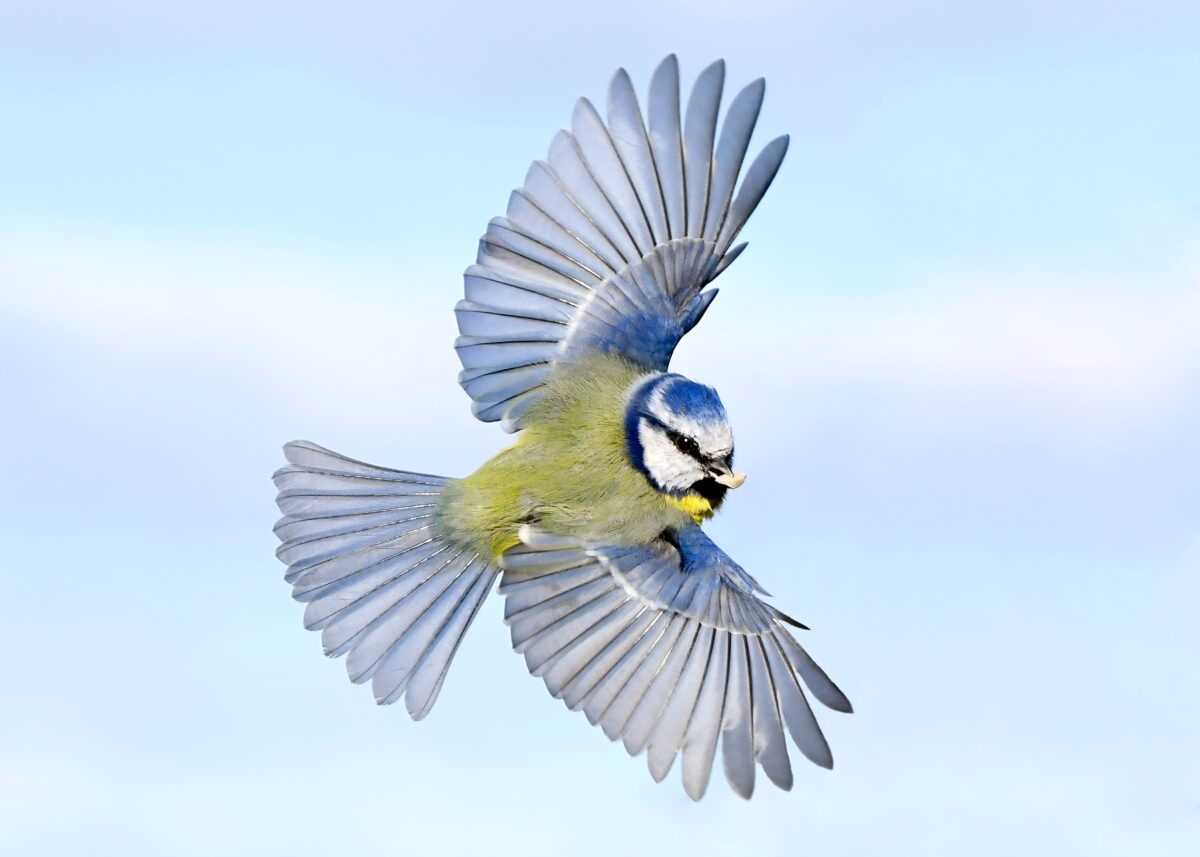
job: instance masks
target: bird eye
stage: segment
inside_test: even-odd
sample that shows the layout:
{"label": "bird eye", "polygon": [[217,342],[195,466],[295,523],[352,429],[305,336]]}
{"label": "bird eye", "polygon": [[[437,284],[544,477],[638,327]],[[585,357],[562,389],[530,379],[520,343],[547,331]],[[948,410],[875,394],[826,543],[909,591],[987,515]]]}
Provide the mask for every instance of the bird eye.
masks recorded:
{"label": "bird eye", "polygon": [[679,451],[684,454],[697,459],[701,457],[699,446],[694,439],[671,430],[668,430],[668,437]]}

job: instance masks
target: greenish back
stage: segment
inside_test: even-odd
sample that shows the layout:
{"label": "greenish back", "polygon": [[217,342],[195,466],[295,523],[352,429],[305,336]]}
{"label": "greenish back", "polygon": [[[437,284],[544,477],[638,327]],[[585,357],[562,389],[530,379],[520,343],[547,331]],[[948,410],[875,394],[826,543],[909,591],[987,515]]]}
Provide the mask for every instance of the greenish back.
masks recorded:
{"label": "greenish back", "polygon": [[516,444],[495,456],[471,475],[447,487],[440,510],[440,521],[448,537],[497,557],[518,542],[516,532],[523,523],[531,523],[548,532],[615,544],[641,544],[656,538],[664,529],[686,525],[694,518],[656,489],[629,464],[625,436],[625,409],[631,387],[649,373],[618,357],[598,356],[578,365],[559,370],[547,382],[543,398],[529,410],[526,425]]}

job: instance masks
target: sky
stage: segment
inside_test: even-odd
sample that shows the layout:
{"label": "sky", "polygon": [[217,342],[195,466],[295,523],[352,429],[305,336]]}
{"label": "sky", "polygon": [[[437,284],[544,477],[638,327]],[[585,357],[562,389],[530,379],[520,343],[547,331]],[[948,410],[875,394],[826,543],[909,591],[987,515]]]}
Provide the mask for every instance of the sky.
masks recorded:
{"label": "sky", "polygon": [[[0,426],[0,513],[7,633],[0,726],[0,851],[46,855],[597,855],[683,848],[694,854],[1181,855],[1200,841],[1200,622],[1200,117],[1195,3],[698,2],[575,4],[182,3],[10,1],[0,6]],[[792,793],[761,786],[747,804],[716,776],[704,801],[691,803],[673,775],[662,785],[524,673],[493,597],[472,627],[431,717],[418,724],[346,681],[342,664],[323,659],[274,558],[272,473],[283,442],[299,436],[378,464],[463,476],[512,439],[472,419],[456,378],[453,307],[478,237],[584,93],[601,101],[614,68],[627,67],[641,92],[655,63],[677,52],[686,82],[716,56],[727,59],[730,86],[767,77],[759,143],[788,131],[792,148],[707,319],[678,348],[674,367],[721,390],[749,479],[709,528],[716,540],[812,630],[802,640],[856,704],[853,716],[818,711],[837,760],[832,773],[798,762]]]}

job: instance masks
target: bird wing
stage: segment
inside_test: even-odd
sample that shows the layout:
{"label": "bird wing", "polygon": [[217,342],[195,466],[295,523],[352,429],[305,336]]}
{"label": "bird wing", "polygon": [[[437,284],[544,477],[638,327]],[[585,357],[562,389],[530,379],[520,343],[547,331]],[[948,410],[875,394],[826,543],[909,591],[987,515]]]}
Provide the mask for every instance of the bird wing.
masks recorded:
{"label": "bird wing", "polygon": [[659,65],[651,77],[646,120],[626,70],[617,70],[609,88],[607,124],[587,98],[576,103],[570,131],[560,131],[552,140],[547,158],[532,163],[522,187],[512,192],[505,216],[492,219],[480,241],[476,263],[464,272],[465,298],[455,307],[460,334],[455,346],[463,366],[459,381],[473,400],[472,412],[484,422],[503,420],[506,431],[520,430],[523,416],[554,368],[596,352],[619,355],[650,370],[665,370],[678,340],[698,322],[717,292],[705,289],[746,247],[730,247],[773,179],[787,150],[786,135],[768,142],[736,186],[765,92],[762,78],[752,82],[731,100],[718,134],[718,115],[725,75],[723,60],[706,67],[695,83],[685,111],[681,111],[678,63],[672,54]]}
{"label": "bird wing", "polygon": [[707,788],[719,738],[726,777],[737,794],[748,798],[753,792],[756,762],[772,782],[786,790],[793,784],[784,727],[802,754],[820,766],[832,767],[832,755],[806,698],[803,686],[829,708],[850,713],[850,702],[787,630],[787,626],[804,627],[758,598],[767,593],[696,526],[643,546],[627,547],[582,545],[523,527],[523,544],[504,555],[501,587],[515,651],[522,653],[532,674],[542,677],[552,695],[573,710],[581,710],[613,740],[621,739],[631,756],[648,749],[649,770],[661,782],[682,750],[683,787],[693,799],[699,799]]}

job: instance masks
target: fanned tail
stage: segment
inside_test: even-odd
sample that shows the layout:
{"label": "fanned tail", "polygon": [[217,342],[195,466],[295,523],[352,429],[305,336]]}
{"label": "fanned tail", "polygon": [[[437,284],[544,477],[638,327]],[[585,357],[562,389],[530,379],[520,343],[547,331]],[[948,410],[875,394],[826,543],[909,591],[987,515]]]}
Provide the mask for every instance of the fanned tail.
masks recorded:
{"label": "fanned tail", "polygon": [[306,441],[293,441],[283,447],[288,465],[276,472],[277,503],[283,515],[274,529],[282,543],[276,554],[288,567],[285,580],[293,585],[293,598],[305,603],[304,627],[321,631],[325,653],[332,657],[347,655],[346,666],[353,683],[370,681],[378,704],[391,704],[404,695],[407,710],[414,719],[421,719],[432,709],[458,646],[490,590],[499,570],[474,551],[445,540],[438,529],[437,509],[447,478],[378,467],[351,459]]}

